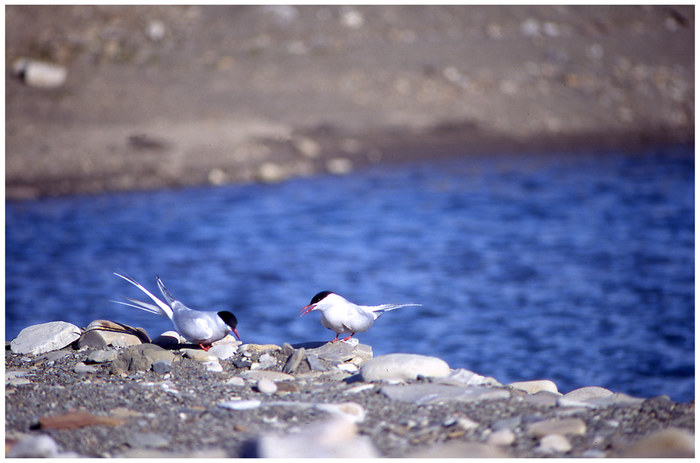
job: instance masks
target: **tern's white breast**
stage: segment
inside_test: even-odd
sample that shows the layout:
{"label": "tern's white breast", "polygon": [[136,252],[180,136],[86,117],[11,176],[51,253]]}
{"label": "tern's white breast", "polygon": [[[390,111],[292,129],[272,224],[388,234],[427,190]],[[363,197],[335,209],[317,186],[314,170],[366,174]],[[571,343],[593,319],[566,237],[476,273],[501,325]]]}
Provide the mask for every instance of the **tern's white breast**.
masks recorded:
{"label": "tern's white breast", "polygon": [[335,304],[321,311],[321,323],[327,328],[339,333],[354,333],[367,331],[372,325],[374,321],[374,316],[352,303],[344,303],[339,304]]}

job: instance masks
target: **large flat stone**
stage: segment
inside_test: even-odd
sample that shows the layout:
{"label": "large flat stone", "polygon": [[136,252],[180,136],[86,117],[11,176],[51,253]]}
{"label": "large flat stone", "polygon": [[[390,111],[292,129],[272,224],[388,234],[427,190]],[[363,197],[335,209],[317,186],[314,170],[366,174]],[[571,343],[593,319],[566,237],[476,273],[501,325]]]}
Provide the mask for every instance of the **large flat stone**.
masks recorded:
{"label": "large flat stone", "polygon": [[468,402],[472,402],[484,400],[488,400],[509,399],[510,393],[507,389],[499,388],[472,386],[463,387],[434,384],[426,384],[394,385],[385,385],[379,391],[393,400],[404,402],[411,402],[419,405],[424,404],[430,404],[453,401]]}
{"label": "large flat stone", "polygon": [[242,372],[239,376],[248,380],[254,381],[258,381],[262,379],[267,379],[273,381],[282,381],[291,380],[295,379],[294,376],[281,372],[265,370],[247,370]]}
{"label": "large flat stone", "polygon": [[448,364],[443,360],[439,358],[414,354],[396,353],[377,357],[369,361],[363,365],[360,372],[363,380],[367,382],[373,381],[404,380],[415,379],[420,376],[428,378],[443,378],[448,376],[451,372]]}
{"label": "large flat stone", "polygon": [[153,344],[141,344],[137,346],[132,346],[121,351],[117,357],[110,366],[110,372],[113,374],[119,374],[128,371],[132,372],[149,370],[153,364],[158,361],[171,362],[178,358],[171,352]]}
{"label": "large flat stone", "polygon": [[56,321],[31,326],[27,327],[20,331],[17,337],[11,341],[11,349],[13,353],[20,354],[31,354],[36,355],[64,348],[80,338],[81,332],[80,328],[70,323],[61,321]]}
{"label": "large flat stone", "polygon": [[515,382],[508,384],[508,386],[514,388],[522,390],[530,394],[534,394],[541,391],[545,391],[550,392],[555,394],[559,394],[558,388],[555,383],[550,380],[533,380],[531,381],[521,381]]}
{"label": "large flat stone", "polygon": [[310,356],[315,356],[320,359],[330,362],[336,365],[345,362],[352,362],[358,366],[362,365],[373,358],[373,352],[371,346],[360,344],[355,345],[345,342],[336,342],[334,343],[325,343],[319,347],[311,348],[306,348],[306,354]]}
{"label": "large flat stone", "polygon": [[80,338],[79,343],[79,347],[105,347],[109,346],[120,347],[127,347],[151,341],[143,328],[136,328],[120,323],[107,320],[95,320],[89,324]]}

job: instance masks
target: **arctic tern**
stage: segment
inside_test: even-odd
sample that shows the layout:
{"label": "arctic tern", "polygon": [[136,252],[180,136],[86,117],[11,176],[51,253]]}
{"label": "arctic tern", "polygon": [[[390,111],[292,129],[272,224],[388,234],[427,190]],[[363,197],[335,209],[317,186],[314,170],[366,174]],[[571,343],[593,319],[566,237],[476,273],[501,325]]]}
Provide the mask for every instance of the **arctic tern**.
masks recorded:
{"label": "arctic tern", "polygon": [[384,312],[408,306],[420,306],[420,304],[385,304],[374,306],[357,305],[330,291],[322,291],[315,295],[307,306],[301,309],[301,316],[316,310],[321,311],[321,322],[324,327],[336,332],[336,337],[330,342],[336,342],[341,333],[352,333],[341,341],[347,341],[357,333],[367,331],[378,317]]}
{"label": "arctic tern", "polygon": [[212,343],[224,338],[231,332],[240,340],[236,327],[237,320],[234,314],[228,311],[202,311],[190,309],[179,301],[175,300],[167,290],[157,275],[156,279],[158,286],[167,303],[162,301],[133,279],[115,272],[115,275],[131,283],[151,298],[156,305],[124,297],[129,303],[118,301],[113,302],[143,310],[154,314],[166,316],[171,320],[175,328],[187,341],[198,344],[206,351],[210,348]]}

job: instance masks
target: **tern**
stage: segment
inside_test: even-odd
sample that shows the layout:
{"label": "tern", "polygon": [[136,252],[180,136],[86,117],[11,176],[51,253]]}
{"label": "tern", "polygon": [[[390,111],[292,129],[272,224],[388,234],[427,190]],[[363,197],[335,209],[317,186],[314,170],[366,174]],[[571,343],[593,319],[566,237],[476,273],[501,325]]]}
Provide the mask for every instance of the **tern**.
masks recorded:
{"label": "tern", "polygon": [[231,332],[240,340],[236,327],[237,320],[234,314],[228,311],[202,311],[190,309],[179,301],[175,300],[165,287],[160,278],[156,276],[158,286],[167,304],[155,296],[140,284],[133,279],[115,272],[115,275],[131,283],[151,298],[156,305],[124,297],[129,302],[111,301],[159,315],[166,316],[171,320],[175,328],[187,341],[198,344],[207,352],[212,343],[224,338]]}
{"label": "tern", "polygon": [[368,331],[375,321],[383,312],[409,306],[420,306],[420,304],[383,304],[375,306],[367,306],[354,304],[341,296],[330,291],[322,291],[315,295],[307,306],[301,309],[301,316],[316,310],[321,311],[321,322],[324,327],[336,332],[336,337],[330,342],[337,342],[340,333],[352,333],[341,341],[347,341],[356,333]]}

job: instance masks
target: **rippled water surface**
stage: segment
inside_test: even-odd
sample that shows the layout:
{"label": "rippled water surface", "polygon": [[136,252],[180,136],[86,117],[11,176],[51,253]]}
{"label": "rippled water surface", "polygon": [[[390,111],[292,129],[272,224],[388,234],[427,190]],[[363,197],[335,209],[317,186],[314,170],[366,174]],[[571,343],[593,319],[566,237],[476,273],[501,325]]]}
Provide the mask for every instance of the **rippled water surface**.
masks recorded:
{"label": "rippled water surface", "polygon": [[244,342],[274,343],[330,340],[335,334],[321,326],[317,312],[298,319],[298,311],[320,290],[333,290],[358,303],[416,302],[424,305],[385,313],[369,332],[356,335],[378,354],[409,352],[442,357],[454,368],[463,367],[505,382],[545,378],[555,381],[563,393],[581,386],[597,385],[639,396],[669,395],[677,401],[694,399],[694,165],[692,147],[676,147],[635,156],[611,153],[476,157],[377,167],[342,177],[328,176],[294,180],[275,185],[252,185],[77,197],[6,203],[6,339],[12,339],[25,325],[63,319],[84,327],[93,319],[105,318],[145,328],[153,336],[171,328],[167,319],[109,302],[113,297],[142,295],[111,272],[125,272],[156,292],[154,276],[159,275],[175,297],[191,307],[229,309],[237,314]]}

